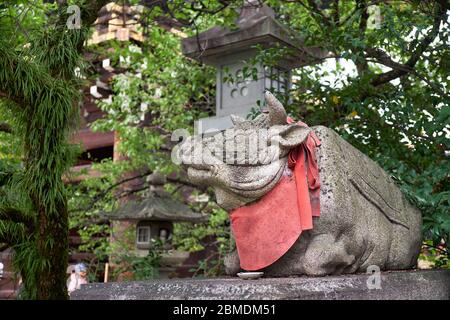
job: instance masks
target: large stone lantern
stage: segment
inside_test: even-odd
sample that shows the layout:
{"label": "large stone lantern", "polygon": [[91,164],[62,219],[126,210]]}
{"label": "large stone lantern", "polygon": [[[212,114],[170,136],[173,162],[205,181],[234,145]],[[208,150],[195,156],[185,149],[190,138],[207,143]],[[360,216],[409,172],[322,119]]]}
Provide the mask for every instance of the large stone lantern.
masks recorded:
{"label": "large stone lantern", "polygon": [[[290,69],[319,62],[327,53],[317,47],[305,47],[300,39],[293,36],[290,31],[277,21],[273,10],[265,5],[261,5],[259,1],[250,1],[241,9],[239,17],[236,22],[237,30],[232,30],[216,27],[192,37],[182,40],[182,50],[184,55],[213,66],[217,68],[216,101],[216,116],[202,119],[196,122],[196,129],[197,133],[213,132],[223,130],[232,126],[230,115],[235,114],[245,118],[251,111],[252,107],[256,108],[262,104],[264,91],[268,89],[279,94],[288,94],[291,84]],[[256,77],[250,76],[244,71],[248,61],[256,56],[258,52],[257,46],[268,48],[279,46],[291,49],[289,54],[281,58],[276,64],[269,67],[261,64],[254,66],[257,71]],[[234,81],[229,81],[230,77]]]}

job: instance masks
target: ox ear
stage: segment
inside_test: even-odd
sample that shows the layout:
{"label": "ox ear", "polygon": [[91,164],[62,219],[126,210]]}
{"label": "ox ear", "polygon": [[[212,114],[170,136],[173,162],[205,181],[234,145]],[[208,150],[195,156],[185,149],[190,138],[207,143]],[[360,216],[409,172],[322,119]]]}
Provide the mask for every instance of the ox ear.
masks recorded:
{"label": "ox ear", "polygon": [[265,98],[267,103],[268,113],[269,125],[271,126],[285,124],[286,122],[287,115],[285,110],[283,106],[280,101],[276,99],[276,98],[273,94],[268,91],[265,91]]}
{"label": "ox ear", "polygon": [[233,115],[230,115],[231,120],[234,126],[235,126],[241,123],[245,122],[245,118],[244,120],[242,117],[235,115],[231,114]]}
{"label": "ox ear", "polygon": [[297,124],[291,124],[293,125],[283,126],[279,134],[279,141],[280,145],[284,148],[290,149],[295,147],[304,142],[308,136],[311,131],[310,127],[301,126]]}

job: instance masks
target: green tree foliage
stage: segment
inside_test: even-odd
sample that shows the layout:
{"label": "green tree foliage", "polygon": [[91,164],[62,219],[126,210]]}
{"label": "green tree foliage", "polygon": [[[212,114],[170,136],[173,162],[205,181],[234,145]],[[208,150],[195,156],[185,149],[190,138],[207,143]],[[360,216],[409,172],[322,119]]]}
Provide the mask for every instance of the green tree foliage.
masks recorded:
{"label": "green tree foliage", "polygon": [[[14,165],[16,161],[1,161],[3,167],[9,167],[8,178],[2,180],[0,206],[0,242],[14,249],[13,263],[16,270],[21,275],[23,283],[21,297],[37,299],[67,299],[66,278],[68,239],[68,218],[66,189],[62,180],[62,175],[70,166],[73,152],[67,142],[70,130],[76,122],[78,116],[77,103],[79,96],[77,89],[80,84],[75,75],[75,68],[80,65],[80,52],[89,28],[69,29],[66,24],[68,18],[66,6],[48,6],[38,1],[31,3],[28,8],[20,0],[2,3],[0,10],[0,110],[11,122],[3,126],[6,132],[17,136],[20,142],[20,150],[16,150],[21,160],[20,166]],[[92,20],[99,8],[97,4],[83,6],[82,16],[87,23]],[[27,28],[24,33],[21,28]]]}

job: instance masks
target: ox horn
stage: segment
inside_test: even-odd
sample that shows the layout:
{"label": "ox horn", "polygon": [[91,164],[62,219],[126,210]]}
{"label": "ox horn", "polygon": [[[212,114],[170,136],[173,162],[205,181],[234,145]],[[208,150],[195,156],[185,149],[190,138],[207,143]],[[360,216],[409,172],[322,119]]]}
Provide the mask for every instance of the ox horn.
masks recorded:
{"label": "ox horn", "polygon": [[286,124],[287,115],[285,110],[283,106],[276,98],[273,94],[266,90],[265,94],[265,98],[267,103],[269,116],[269,122],[270,126],[284,124]]}

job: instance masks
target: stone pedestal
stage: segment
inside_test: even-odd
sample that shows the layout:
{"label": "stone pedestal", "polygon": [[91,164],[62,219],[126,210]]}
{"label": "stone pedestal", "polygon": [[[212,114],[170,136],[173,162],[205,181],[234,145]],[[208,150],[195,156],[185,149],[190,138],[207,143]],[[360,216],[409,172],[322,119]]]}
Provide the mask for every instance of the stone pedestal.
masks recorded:
{"label": "stone pedestal", "polygon": [[380,289],[373,288],[369,289],[375,282],[371,281],[370,275],[364,274],[322,277],[263,278],[256,280],[242,280],[238,278],[198,279],[181,279],[92,284],[86,285],[72,294],[71,298],[75,300],[97,300],[101,299],[114,300],[172,300],[239,299],[267,299],[276,300],[280,299],[299,300],[317,299],[338,300],[371,299],[380,300],[401,300],[434,299],[446,300],[450,299],[450,270],[420,270],[418,271],[406,271],[384,272],[380,275]]}

